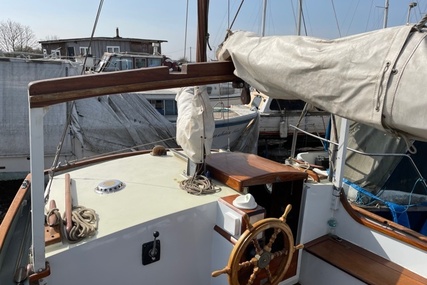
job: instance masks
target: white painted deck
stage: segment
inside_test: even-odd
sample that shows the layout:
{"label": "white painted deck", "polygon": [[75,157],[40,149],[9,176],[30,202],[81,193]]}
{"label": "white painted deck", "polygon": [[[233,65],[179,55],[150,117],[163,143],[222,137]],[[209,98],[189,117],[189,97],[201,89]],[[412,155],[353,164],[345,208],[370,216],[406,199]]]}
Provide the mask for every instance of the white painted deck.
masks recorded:
{"label": "white painted deck", "polygon": [[[179,187],[179,182],[185,179],[183,173],[186,168],[186,162],[169,152],[166,156],[153,156],[149,154],[119,159],[87,167],[70,172],[71,180],[71,189],[73,200],[73,205],[79,205],[95,210],[99,218],[98,230],[97,235],[80,243],[88,243],[147,222],[215,202],[221,197],[238,193],[222,184],[220,193],[201,196],[190,195]],[[54,177],[51,189],[50,198],[55,200],[62,215],[65,208],[64,202],[65,198],[65,174]],[[95,188],[100,182],[112,179],[119,179],[127,185],[124,189],[111,194],[100,194],[95,192]],[[46,257],[52,256],[75,246],[79,244],[62,243],[46,247]]]}

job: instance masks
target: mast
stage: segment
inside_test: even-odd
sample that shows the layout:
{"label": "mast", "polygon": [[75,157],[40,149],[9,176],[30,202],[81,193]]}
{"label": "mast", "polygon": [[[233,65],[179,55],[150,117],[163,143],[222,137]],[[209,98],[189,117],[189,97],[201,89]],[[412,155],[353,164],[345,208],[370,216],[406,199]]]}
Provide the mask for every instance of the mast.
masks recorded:
{"label": "mast", "polygon": [[[184,46],[184,59],[186,59],[186,52],[187,36],[188,20],[188,10],[189,0],[187,0],[186,9],[186,14],[185,29]],[[191,58],[191,53],[190,55],[190,60]]]}
{"label": "mast", "polygon": [[383,28],[387,28],[388,17],[389,1],[390,0],[385,0],[384,12],[383,27]]}
{"label": "mast", "polygon": [[299,0],[298,3],[298,18],[297,31],[297,35],[300,36],[301,34],[301,29],[302,13],[302,0]]}
{"label": "mast", "polygon": [[266,18],[266,14],[267,0],[263,0],[263,6],[262,23],[262,36],[265,36],[265,32]]}
{"label": "mast", "polygon": [[206,48],[207,44],[208,28],[208,12],[209,0],[198,0],[198,24],[197,39],[196,58],[196,62],[206,62],[207,60],[207,52]]}

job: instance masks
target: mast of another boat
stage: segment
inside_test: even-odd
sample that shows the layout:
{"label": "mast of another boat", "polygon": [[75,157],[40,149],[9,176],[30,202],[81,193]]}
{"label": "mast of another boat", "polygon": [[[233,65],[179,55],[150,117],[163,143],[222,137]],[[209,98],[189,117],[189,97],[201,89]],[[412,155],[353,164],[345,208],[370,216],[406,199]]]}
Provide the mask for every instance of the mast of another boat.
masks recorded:
{"label": "mast of another boat", "polygon": [[389,4],[389,0],[385,0],[384,11],[383,27],[384,28],[386,28],[388,23],[387,24],[388,20],[388,16]]}
{"label": "mast of another boat", "polygon": [[297,31],[297,35],[300,36],[301,34],[301,30],[302,14],[302,0],[299,0],[298,3],[298,16]]}

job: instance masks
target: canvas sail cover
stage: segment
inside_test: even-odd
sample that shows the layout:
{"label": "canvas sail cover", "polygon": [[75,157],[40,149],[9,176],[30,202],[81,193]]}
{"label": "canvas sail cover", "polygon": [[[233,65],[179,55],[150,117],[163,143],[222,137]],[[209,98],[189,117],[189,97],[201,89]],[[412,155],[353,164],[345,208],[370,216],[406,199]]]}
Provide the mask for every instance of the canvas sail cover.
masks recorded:
{"label": "canvas sail cover", "polygon": [[213,135],[215,128],[215,124],[213,116],[213,110],[207,92],[206,86],[199,86],[197,87],[187,87],[180,90],[176,96],[176,99],[178,107],[178,115],[176,125],[177,130],[176,135],[176,142],[182,147],[184,152],[190,160],[196,163],[202,163],[204,160],[204,155],[210,154],[213,139]]}
{"label": "canvas sail cover", "polygon": [[235,74],[260,91],[271,97],[279,99],[292,97],[303,100],[330,113],[411,139],[427,141],[427,98],[424,84],[427,73],[427,47],[426,34],[424,30],[419,31],[409,25],[380,30],[333,40],[324,40],[312,37],[294,36],[282,36],[260,37],[252,33],[239,31],[231,34],[217,51],[218,60],[232,60],[235,66]]}

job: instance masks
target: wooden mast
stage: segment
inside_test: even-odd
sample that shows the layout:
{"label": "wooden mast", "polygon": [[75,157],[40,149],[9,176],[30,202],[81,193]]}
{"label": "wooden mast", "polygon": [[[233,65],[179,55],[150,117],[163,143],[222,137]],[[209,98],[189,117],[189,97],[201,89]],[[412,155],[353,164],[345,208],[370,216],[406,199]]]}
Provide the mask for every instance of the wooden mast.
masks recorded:
{"label": "wooden mast", "polygon": [[197,37],[196,58],[196,62],[206,62],[207,60],[207,52],[206,48],[207,44],[208,16],[208,12],[209,0],[198,0],[198,28]]}

